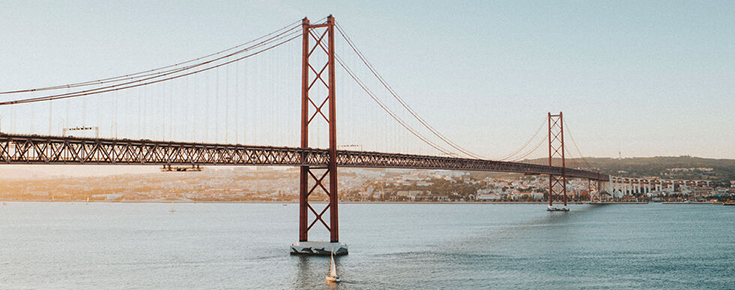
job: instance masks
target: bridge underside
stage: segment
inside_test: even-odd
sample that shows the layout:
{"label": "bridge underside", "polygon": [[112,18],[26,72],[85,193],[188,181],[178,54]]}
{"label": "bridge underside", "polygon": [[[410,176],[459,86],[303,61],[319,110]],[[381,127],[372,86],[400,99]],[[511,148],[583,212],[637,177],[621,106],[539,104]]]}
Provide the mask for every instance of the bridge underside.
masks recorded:
{"label": "bridge underside", "polygon": [[[240,145],[142,140],[111,139],[5,134],[0,133],[0,164],[53,164],[120,165],[180,165],[279,166],[327,166],[329,161],[329,151],[324,149]],[[542,174],[561,175],[562,167],[487,160],[374,152],[350,151],[337,151],[337,166],[342,167],[425,169],[508,172],[530,174]],[[603,181],[608,181],[608,176],[594,172],[566,168],[566,177],[581,178]]]}

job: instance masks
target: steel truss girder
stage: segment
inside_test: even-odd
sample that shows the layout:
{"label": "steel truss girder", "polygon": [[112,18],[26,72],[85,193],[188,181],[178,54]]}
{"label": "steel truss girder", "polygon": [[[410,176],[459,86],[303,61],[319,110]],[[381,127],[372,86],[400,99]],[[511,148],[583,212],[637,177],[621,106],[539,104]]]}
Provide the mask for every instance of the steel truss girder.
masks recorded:
{"label": "steel truss girder", "polygon": [[[99,139],[87,138],[0,134],[0,164],[66,164],[145,165],[244,165],[301,166],[328,167],[329,153],[327,149],[220,144],[117,139]],[[561,168],[543,165],[487,160],[360,151],[337,151],[337,167],[387,168],[406,169],[426,169],[505,172],[529,174],[542,174],[561,175]],[[605,181],[609,181],[609,176],[593,172],[566,168],[566,177]]]}
{"label": "steel truss girder", "polygon": [[0,134],[0,164],[106,164],[137,165],[285,165],[293,166],[310,165],[319,165],[327,163],[329,156],[326,150],[279,147],[238,145],[230,144],[216,144],[117,139],[95,139],[87,138],[16,135]]}

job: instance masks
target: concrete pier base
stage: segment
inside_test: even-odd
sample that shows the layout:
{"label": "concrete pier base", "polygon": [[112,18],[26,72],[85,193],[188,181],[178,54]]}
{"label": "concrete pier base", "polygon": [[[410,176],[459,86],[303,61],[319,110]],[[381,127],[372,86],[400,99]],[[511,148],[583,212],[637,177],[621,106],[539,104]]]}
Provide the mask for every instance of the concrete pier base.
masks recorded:
{"label": "concrete pier base", "polygon": [[324,255],[329,256],[333,250],[336,256],[348,254],[348,249],[346,244],[342,244],[338,242],[327,242],[311,241],[301,242],[301,241],[291,245],[291,249],[290,253],[293,255]]}

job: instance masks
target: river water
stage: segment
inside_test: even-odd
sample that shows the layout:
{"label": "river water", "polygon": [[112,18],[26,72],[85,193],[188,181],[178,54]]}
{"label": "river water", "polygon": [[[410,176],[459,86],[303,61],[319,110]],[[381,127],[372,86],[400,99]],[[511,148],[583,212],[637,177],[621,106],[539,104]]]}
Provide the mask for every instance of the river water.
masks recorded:
{"label": "river water", "polygon": [[[573,205],[568,213],[546,213],[544,205],[440,204],[344,204],[340,206],[340,240],[349,246],[350,254],[336,258],[338,271],[344,282],[336,286],[326,284],[324,278],[329,270],[329,258],[288,255],[289,245],[297,240],[298,205],[292,204],[177,204],[173,213],[170,204],[80,203],[9,203],[0,206],[0,289],[540,289],[735,289],[735,208],[718,205]],[[326,239],[326,233],[315,231],[313,240]]]}

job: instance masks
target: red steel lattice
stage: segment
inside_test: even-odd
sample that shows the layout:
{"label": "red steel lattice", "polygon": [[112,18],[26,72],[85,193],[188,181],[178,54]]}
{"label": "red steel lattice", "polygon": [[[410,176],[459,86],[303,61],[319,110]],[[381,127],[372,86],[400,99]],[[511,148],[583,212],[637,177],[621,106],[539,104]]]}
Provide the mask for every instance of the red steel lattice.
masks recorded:
{"label": "red steel lattice", "polygon": [[[329,149],[262,146],[249,145],[142,140],[26,135],[0,133],[0,164],[14,165],[49,164],[147,165],[258,166],[310,166],[316,169],[327,167],[330,161]],[[337,154],[337,167],[367,168],[430,169],[505,172],[532,174],[546,174],[561,175],[562,167],[534,164],[436,156],[360,151],[351,151],[339,150]],[[602,181],[609,181],[609,175],[588,171],[566,168],[565,175],[571,178],[583,178]],[[651,184],[670,184],[672,181],[652,180]],[[619,182],[623,182],[623,178],[618,177]]]}
{"label": "red steel lattice", "polygon": [[563,115],[561,111],[558,115],[553,115],[548,112],[548,131],[549,153],[549,166],[552,167],[554,158],[561,158],[561,174],[557,175],[549,174],[549,194],[548,198],[549,202],[549,206],[552,206],[555,198],[558,197],[563,200],[564,206],[567,206],[566,181],[565,153],[564,146],[563,121]]}
{"label": "red steel lattice", "polygon": [[[308,19],[304,18],[302,22],[303,31],[302,88],[301,137],[301,149],[309,149],[309,127],[315,119],[322,119],[329,125],[329,141],[327,166],[314,167],[309,165],[302,165],[300,169],[300,204],[299,227],[299,241],[308,241],[308,233],[318,221],[330,232],[330,242],[338,242],[338,198],[337,175],[336,124],[335,89],[334,18],[330,14],[325,23],[312,25]],[[328,196],[329,202],[320,212],[311,205],[309,197],[316,192],[322,192]],[[326,55],[326,62],[322,65],[312,65],[311,58],[316,51],[323,51]],[[327,91],[327,96],[311,94],[317,87],[321,87]],[[329,224],[322,218],[329,210]],[[309,189],[310,181],[315,184]],[[315,218],[309,223],[310,215]],[[327,114],[323,111],[327,104]],[[326,178],[329,186],[324,185]],[[327,72],[327,79],[323,76]],[[313,107],[313,114],[309,109]],[[311,40],[315,42],[310,46]]]}

